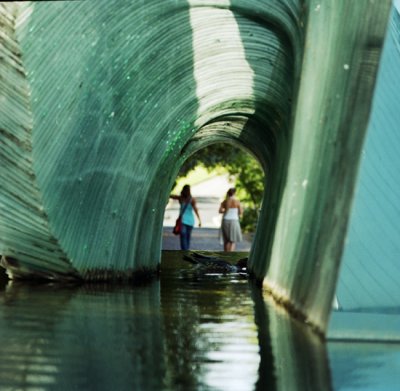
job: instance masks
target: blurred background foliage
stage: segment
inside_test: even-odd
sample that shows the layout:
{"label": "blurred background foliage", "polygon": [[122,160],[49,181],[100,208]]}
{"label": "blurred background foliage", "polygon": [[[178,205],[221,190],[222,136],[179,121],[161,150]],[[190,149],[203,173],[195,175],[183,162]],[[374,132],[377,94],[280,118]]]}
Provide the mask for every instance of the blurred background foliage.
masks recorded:
{"label": "blurred background foliage", "polygon": [[241,221],[241,225],[244,232],[254,232],[256,226],[264,188],[264,173],[258,161],[251,155],[247,152],[235,146],[225,143],[220,143],[209,146],[200,150],[186,160],[178,175],[177,181],[181,178],[185,177],[194,170],[198,170],[200,176],[205,176],[205,169],[207,175],[215,175],[228,173],[233,180],[237,191],[236,195],[241,202],[244,208],[244,213]]}

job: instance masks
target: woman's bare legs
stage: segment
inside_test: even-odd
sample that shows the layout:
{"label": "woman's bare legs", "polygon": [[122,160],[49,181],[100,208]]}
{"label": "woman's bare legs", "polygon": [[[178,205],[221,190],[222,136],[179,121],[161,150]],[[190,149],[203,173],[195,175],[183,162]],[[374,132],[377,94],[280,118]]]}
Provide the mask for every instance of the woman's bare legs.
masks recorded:
{"label": "woman's bare legs", "polygon": [[229,241],[224,243],[224,251],[228,252],[236,250],[235,249],[235,242],[229,242]]}

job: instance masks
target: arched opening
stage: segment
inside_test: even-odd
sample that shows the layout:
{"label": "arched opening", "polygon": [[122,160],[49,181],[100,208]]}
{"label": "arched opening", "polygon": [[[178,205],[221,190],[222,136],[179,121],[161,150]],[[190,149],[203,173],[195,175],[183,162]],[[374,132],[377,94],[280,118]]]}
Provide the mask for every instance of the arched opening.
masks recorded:
{"label": "arched opening", "polygon": [[[260,283],[264,277],[268,269],[273,240],[282,192],[284,184],[289,153],[288,127],[290,122],[290,115],[266,105],[246,110],[246,104],[242,102],[243,107],[238,106],[232,107],[233,102],[227,102],[225,107],[220,106],[210,110],[207,116],[214,115],[205,122],[203,116],[192,126],[192,135],[183,143],[181,139],[177,140],[182,145],[177,152],[168,156],[163,164],[159,166],[157,175],[158,181],[152,184],[142,219],[147,220],[146,227],[147,232],[159,232],[159,242],[153,241],[150,249],[155,259],[161,252],[164,213],[172,187],[181,168],[190,156],[207,147],[218,144],[225,143],[237,146],[251,154],[260,164],[268,181],[268,186],[264,188],[262,199],[262,207],[259,213],[259,222],[249,257],[248,269]],[[145,244],[149,240],[144,229],[138,242]],[[157,197],[163,204],[162,211],[154,207]]]}
{"label": "arched opening", "polygon": [[[29,266],[36,265],[47,272],[61,275],[72,268],[85,279],[131,278],[132,274],[143,270],[155,272],[159,263],[162,221],[169,190],[182,163],[196,151],[219,142],[236,143],[254,154],[265,171],[268,167],[280,178],[288,156],[287,144],[291,120],[290,115],[301,63],[300,3],[296,1],[290,7],[283,3],[272,8],[267,4],[240,4],[235,1],[207,5],[191,1],[165,4],[165,8],[127,6],[123,11],[115,4],[105,3],[94,9],[85,3],[75,7],[68,4],[50,8],[32,5],[36,12],[21,9],[20,42],[31,90],[32,108],[26,108],[27,124],[32,111],[35,118],[33,131],[25,135],[35,145],[22,152],[35,167],[25,180],[41,197],[31,200],[39,217],[52,222],[45,233],[35,226],[28,228],[36,234],[20,237],[21,230],[11,230],[8,255],[18,252],[18,258]],[[62,17],[63,12],[69,16],[74,33],[66,41],[58,29],[58,23],[47,23]],[[269,250],[259,246],[259,265],[264,265]],[[111,29],[125,16],[137,23],[121,23],[121,30]],[[269,223],[263,218],[263,225],[273,230],[274,212]],[[259,279],[265,275],[266,266],[258,266]],[[36,245],[35,235],[50,246]],[[83,17],[78,30],[71,22]],[[41,262],[43,247],[49,260]],[[68,83],[59,83],[60,71]],[[77,45],[83,50],[70,56]],[[62,105],[57,101],[60,95],[64,96]],[[34,258],[26,249],[35,250]],[[277,193],[271,201],[280,201]]]}
{"label": "arched opening", "polygon": [[[59,278],[76,274],[85,279],[131,278],[135,272],[156,270],[159,261],[163,208],[175,176],[186,159],[200,149],[219,142],[234,142],[254,153],[267,174],[269,185],[264,194],[260,228],[257,232],[252,251],[252,270],[258,279],[267,278],[266,284],[279,299],[288,303],[320,328],[325,328],[338,271],[360,154],[366,127],[389,3],[385,6],[348,2],[332,7],[297,1],[283,2],[231,1],[206,5],[196,1],[166,2],[163,8],[103,2],[94,8],[87,2],[51,5],[29,4],[6,30],[24,61],[14,68],[15,52],[9,52],[10,61],[4,61],[4,75],[13,74],[7,81],[7,114],[18,108],[2,129],[7,147],[4,194],[12,208],[4,208],[2,252],[20,261],[6,265],[24,274],[37,273]],[[16,193],[22,183],[26,199]]]}
{"label": "arched opening", "polygon": [[[191,244],[190,249],[194,250],[217,251],[223,251],[224,247],[221,235],[221,224],[223,215],[219,211],[221,203],[225,198],[229,188],[236,188],[235,198],[239,199],[242,212],[240,219],[240,226],[243,239],[235,244],[235,251],[249,252],[253,241],[261,206],[265,183],[265,177],[263,169],[255,157],[246,150],[236,145],[224,142],[213,144],[196,152],[187,159],[181,167],[171,192],[176,195],[180,194],[182,187],[187,184],[191,186],[191,193],[194,198],[201,217],[201,228],[197,228],[197,221],[194,227],[191,237]],[[179,250],[179,238],[172,233],[173,227],[179,214],[179,202],[170,198],[164,216],[163,241],[162,250]]]}

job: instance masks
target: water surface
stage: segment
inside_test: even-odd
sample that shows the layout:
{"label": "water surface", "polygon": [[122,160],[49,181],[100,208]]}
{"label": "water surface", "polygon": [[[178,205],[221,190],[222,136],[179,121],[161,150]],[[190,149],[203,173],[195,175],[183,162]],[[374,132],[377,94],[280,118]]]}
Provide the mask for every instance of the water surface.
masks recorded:
{"label": "water surface", "polygon": [[276,390],[333,390],[396,389],[400,346],[362,345],[341,343],[325,344],[301,325],[288,319],[285,313],[263,299],[260,290],[241,275],[209,275],[196,272],[173,251],[164,255],[160,278],[138,286],[89,285],[75,286],[16,283],[3,284],[0,293],[0,390]]}

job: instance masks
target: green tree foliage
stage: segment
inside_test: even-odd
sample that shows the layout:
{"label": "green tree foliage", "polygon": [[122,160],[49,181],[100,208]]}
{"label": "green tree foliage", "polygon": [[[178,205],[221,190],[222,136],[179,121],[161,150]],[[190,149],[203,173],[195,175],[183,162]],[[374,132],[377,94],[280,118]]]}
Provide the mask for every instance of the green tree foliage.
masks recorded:
{"label": "green tree foliage", "polygon": [[240,199],[244,206],[244,211],[241,223],[243,230],[249,232],[254,232],[258,218],[258,215],[261,204],[264,187],[264,173],[260,165],[251,155],[243,151],[239,150],[240,151],[234,161],[226,165],[228,172],[236,178],[235,185]]}
{"label": "green tree foliage", "polygon": [[179,176],[186,176],[188,173],[190,171],[200,164],[207,168],[210,172],[211,171],[218,167],[226,167],[230,164],[235,162],[237,158],[238,154],[246,154],[246,153],[230,144],[223,143],[219,143],[204,148],[198,151],[188,159],[186,161],[181,168]]}
{"label": "green tree foliage", "polygon": [[244,212],[241,224],[244,231],[249,232],[253,232],[256,225],[264,188],[264,174],[260,165],[254,157],[245,151],[230,144],[221,144],[212,145],[200,150],[189,158],[182,167],[179,176],[184,176],[198,165],[202,165],[207,168],[210,172],[218,168],[224,168],[229,174],[235,178],[235,185],[237,189],[237,195],[244,207]]}

